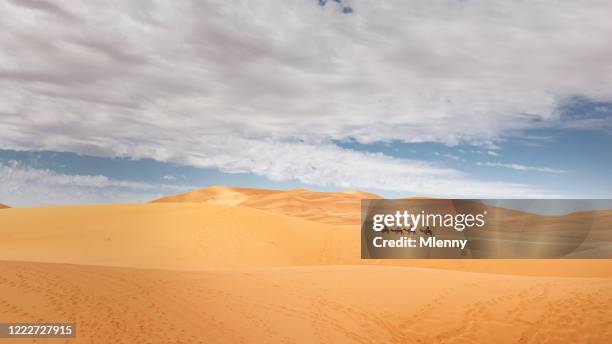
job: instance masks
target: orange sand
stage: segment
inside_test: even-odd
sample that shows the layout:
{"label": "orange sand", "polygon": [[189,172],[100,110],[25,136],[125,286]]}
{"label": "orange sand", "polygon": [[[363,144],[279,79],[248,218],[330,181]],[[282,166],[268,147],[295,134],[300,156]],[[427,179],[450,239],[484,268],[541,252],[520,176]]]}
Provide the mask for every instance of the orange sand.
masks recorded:
{"label": "orange sand", "polygon": [[[77,322],[78,338],[69,341],[76,343],[309,343],[313,342],[400,343],[567,343],[603,343],[612,337],[612,260],[407,260],[365,261],[359,259],[359,198],[376,196],[356,192],[314,193],[303,190],[281,191],[215,187],[149,204],[59,207],[11,208],[0,213],[0,322]],[[44,340],[52,344],[66,340]],[[18,343],[34,342],[23,338]]]}
{"label": "orange sand", "polygon": [[341,343],[346,342],[367,343],[605,343],[612,337],[612,283],[609,278],[560,278],[512,276],[413,268],[370,266],[325,266],[188,272],[31,263],[0,262],[0,318],[13,321],[73,321],[77,322],[78,343]]}
{"label": "orange sand", "polygon": [[358,191],[349,190],[341,192],[314,192],[303,189],[296,189],[287,191],[215,186],[178,195],[162,198],[152,202],[166,203],[170,202],[189,203],[203,203],[249,207],[300,218],[330,224],[359,224],[360,218],[360,207],[361,199],[373,199],[382,197],[374,194]]}

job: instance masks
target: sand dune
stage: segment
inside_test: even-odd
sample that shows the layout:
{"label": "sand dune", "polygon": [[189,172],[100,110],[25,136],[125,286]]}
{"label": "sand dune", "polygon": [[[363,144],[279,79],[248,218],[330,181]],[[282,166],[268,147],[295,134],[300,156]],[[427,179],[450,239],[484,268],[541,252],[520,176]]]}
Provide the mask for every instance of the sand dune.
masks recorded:
{"label": "sand dune", "polygon": [[[75,343],[226,343],[230,342],[311,343],[382,343],[493,343],[602,343],[612,336],[612,260],[360,260],[359,199],[376,196],[357,192],[315,193],[304,190],[281,191],[214,187],[145,204],[19,208],[4,209],[0,213],[0,315],[2,321],[77,322],[78,334]],[[601,239],[611,224],[608,212],[600,213],[592,235]],[[590,215],[572,214],[578,222]]]}
{"label": "sand dune", "polygon": [[[115,205],[64,207],[18,208],[4,210],[0,216],[0,259],[135,267],[181,269],[200,269],[234,267],[316,265],[330,262],[337,263],[343,261],[342,250],[332,250],[328,242],[335,230],[359,233],[352,228],[331,226],[245,207],[233,207],[224,205],[188,203],[182,204],[160,203],[156,204]],[[357,241],[354,246],[359,249]]]}
{"label": "sand dune", "polygon": [[5,209],[10,207],[6,205],[0,203],[0,209]]}
{"label": "sand dune", "polygon": [[73,321],[77,323],[78,343],[442,343],[606,343],[612,336],[612,279],[506,276],[412,268],[332,266],[253,269],[226,271],[187,272],[30,263],[0,262],[0,318],[15,321]]}
{"label": "sand dune", "polygon": [[383,197],[374,194],[358,191],[330,192],[315,192],[303,189],[296,189],[287,191],[279,190],[272,190],[232,187],[234,188],[215,186],[174,196],[165,197],[152,202],[192,202],[229,205],[239,205],[283,214],[329,224],[359,224],[360,216],[360,205],[361,199],[375,199]]}
{"label": "sand dune", "polygon": [[331,225],[248,207],[201,203],[155,203],[147,204],[59,207],[17,208],[3,210],[0,214],[0,260],[31,261],[145,268],[157,268],[181,270],[319,265],[397,265],[509,274],[565,276],[612,276],[612,260],[531,260],[529,264],[522,260],[360,260],[360,230],[356,225]]}

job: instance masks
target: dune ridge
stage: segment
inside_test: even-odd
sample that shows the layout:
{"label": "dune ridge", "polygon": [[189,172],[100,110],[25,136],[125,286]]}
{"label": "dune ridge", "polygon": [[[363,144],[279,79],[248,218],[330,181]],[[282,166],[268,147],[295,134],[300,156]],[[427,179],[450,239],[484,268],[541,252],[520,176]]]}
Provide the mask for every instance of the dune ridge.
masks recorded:
{"label": "dune ridge", "polygon": [[0,203],[0,209],[5,209],[10,208],[10,207],[4,204]]}
{"label": "dune ridge", "polygon": [[339,192],[315,192],[304,189],[282,190],[276,190],[216,186],[158,199],[152,203],[204,203],[229,205],[234,206],[238,205],[268,211],[276,212],[287,215],[329,224],[358,224],[360,217],[360,203],[362,199],[381,199],[380,195],[354,190],[350,190]]}

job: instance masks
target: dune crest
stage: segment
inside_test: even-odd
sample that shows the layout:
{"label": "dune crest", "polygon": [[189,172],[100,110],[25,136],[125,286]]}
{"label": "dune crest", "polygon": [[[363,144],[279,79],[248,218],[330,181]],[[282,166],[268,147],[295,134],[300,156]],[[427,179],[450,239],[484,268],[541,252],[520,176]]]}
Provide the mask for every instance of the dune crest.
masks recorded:
{"label": "dune crest", "polygon": [[360,219],[360,203],[362,199],[381,199],[379,195],[356,190],[350,190],[338,192],[316,192],[305,189],[277,190],[214,186],[194,191],[162,198],[153,201],[153,203],[201,203],[218,204],[234,206],[238,205],[278,213],[285,215],[328,224],[358,224]]}
{"label": "dune crest", "polygon": [[1,203],[0,204],[0,209],[3,209],[10,208],[10,207]]}

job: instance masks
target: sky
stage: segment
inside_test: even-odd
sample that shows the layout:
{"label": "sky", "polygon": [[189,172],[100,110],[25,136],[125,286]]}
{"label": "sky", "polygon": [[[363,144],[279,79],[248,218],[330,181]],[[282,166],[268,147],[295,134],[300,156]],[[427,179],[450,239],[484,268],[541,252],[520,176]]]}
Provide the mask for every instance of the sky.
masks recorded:
{"label": "sky", "polygon": [[611,23],[612,4],[608,1],[479,1],[475,0],[407,1],[308,0],[298,1],[75,1],[10,0],[0,3],[0,170],[0,202],[14,206],[139,202],[212,185],[331,191],[356,188],[390,197],[430,196],[462,198],[612,198],[612,66]]}

